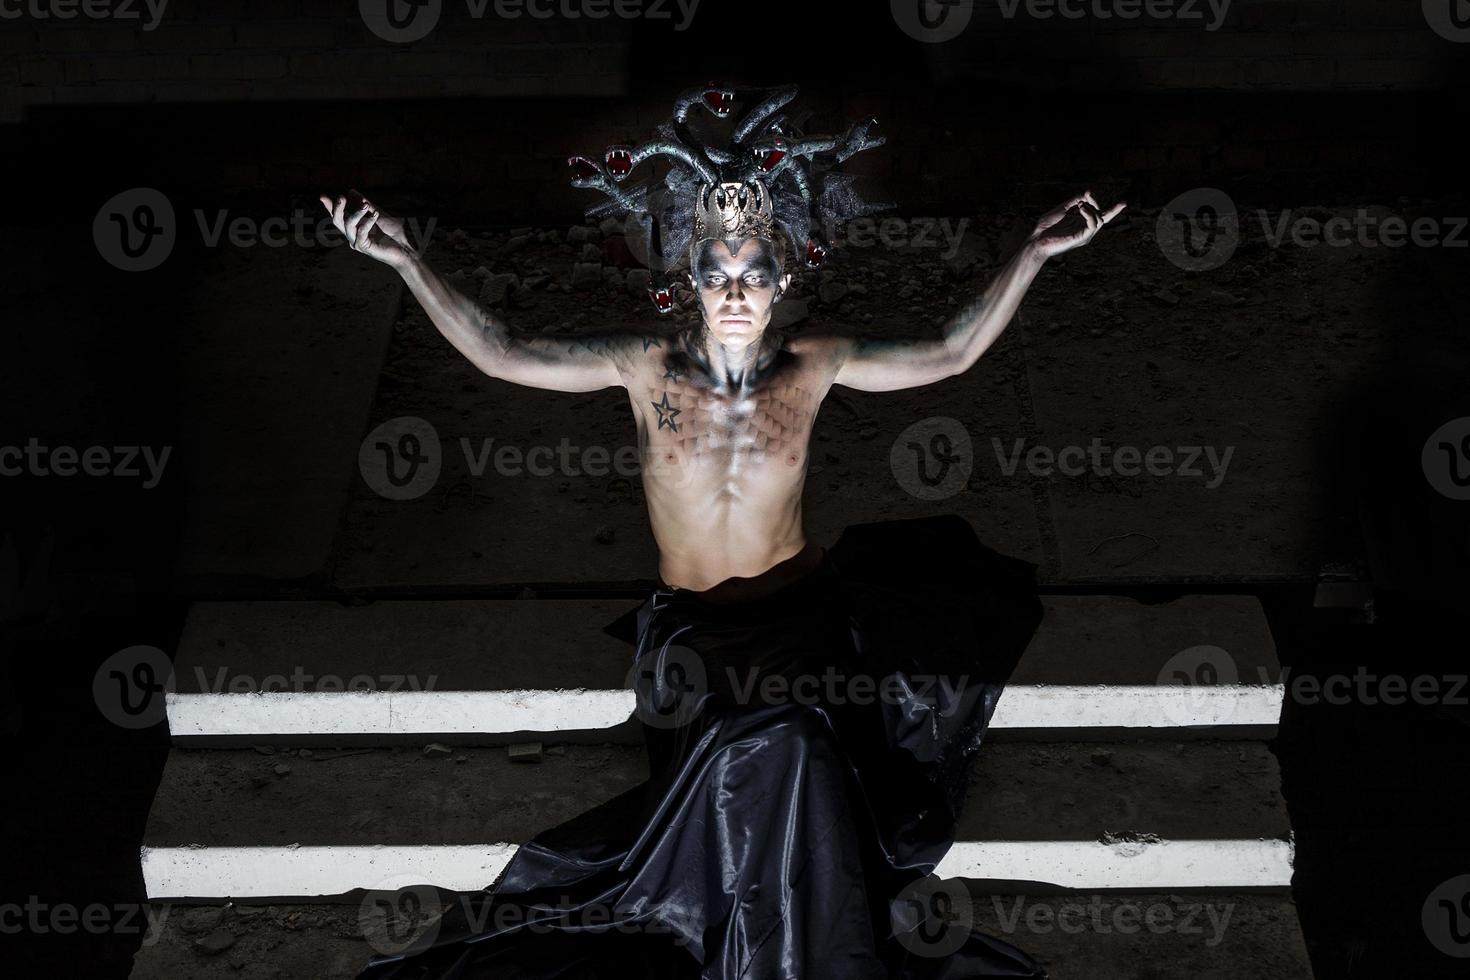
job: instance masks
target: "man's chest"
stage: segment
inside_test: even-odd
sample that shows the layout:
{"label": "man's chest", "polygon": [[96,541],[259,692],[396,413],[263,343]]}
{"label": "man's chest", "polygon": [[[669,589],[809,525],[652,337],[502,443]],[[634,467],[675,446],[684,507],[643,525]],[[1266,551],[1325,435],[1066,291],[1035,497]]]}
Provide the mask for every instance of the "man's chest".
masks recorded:
{"label": "man's chest", "polygon": [[747,391],[722,391],[669,367],[662,375],[648,377],[629,395],[639,419],[640,437],[648,452],[664,454],[663,462],[698,467],[764,466],[795,467],[804,463],[813,424],[821,397],[814,385],[793,372],[769,380]]}

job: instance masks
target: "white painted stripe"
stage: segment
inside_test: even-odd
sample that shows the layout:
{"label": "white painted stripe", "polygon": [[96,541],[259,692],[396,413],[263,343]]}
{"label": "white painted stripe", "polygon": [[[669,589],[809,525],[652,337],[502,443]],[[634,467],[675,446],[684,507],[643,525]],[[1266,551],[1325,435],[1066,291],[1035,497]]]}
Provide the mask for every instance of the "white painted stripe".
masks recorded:
{"label": "white painted stripe", "polygon": [[[633,716],[635,702],[632,690],[571,690],[287,692],[203,694],[169,693],[166,698],[171,732],[174,736],[473,734],[599,729],[618,725]],[[1275,726],[1279,720],[1284,684],[1193,687],[1169,685],[1109,686],[1013,686],[1004,691],[991,727],[1050,729]]]}
{"label": "white painted stripe", "polygon": [[[397,845],[261,847],[175,847],[142,849],[142,868],[149,900],[335,896],[355,889],[399,888],[425,883],[467,892],[491,884],[517,849],[513,844],[481,845]],[[1093,841],[991,842],[957,842],[935,870],[942,877],[1036,881],[1074,889],[1138,889],[1288,887],[1291,880],[1293,846],[1289,841],[1244,839],[1165,841],[1143,844],[1105,844]]]}
{"label": "white painted stripe", "polygon": [[166,694],[169,727],[173,736],[298,734],[305,735],[456,733],[503,733],[521,731],[552,731],[609,728],[625,721],[632,715],[635,701],[630,690],[579,690],[344,692],[274,692],[247,694]]}
{"label": "white painted stripe", "polygon": [[1107,844],[1099,842],[1052,841],[1036,842],[957,842],[935,870],[940,877],[997,878],[1039,881],[1069,889],[1122,888],[1131,889],[1289,887],[1294,853],[1292,842],[1281,840],[1190,840]]}

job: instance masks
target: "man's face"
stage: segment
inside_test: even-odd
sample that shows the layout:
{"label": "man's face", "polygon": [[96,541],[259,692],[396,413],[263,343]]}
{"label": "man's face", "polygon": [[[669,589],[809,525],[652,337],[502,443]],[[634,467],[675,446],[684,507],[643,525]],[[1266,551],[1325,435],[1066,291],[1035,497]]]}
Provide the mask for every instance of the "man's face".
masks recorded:
{"label": "man's face", "polygon": [[721,345],[740,347],[757,341],[766,329],[777,294],[789,286],[790,276],[782,274],[778,249],[771,240],[750,238],[736,243],[738,250],[733,252],[725,240],[709,240],[699,243],[694,254],[691,277],[708,330]]}

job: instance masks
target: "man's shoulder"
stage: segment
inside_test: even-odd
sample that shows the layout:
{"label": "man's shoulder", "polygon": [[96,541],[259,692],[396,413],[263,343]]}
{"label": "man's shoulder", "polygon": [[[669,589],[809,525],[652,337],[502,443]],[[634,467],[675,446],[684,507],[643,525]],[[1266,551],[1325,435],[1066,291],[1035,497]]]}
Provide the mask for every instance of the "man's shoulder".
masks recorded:
{"label": "man's shoulder", "polygon": [[852,337],[834,332],[822,332],[789,337],[783,345],[783,349],[787,351],[793,356],[804,361],[815,363],[834,363],[840,361],[851,347]]}

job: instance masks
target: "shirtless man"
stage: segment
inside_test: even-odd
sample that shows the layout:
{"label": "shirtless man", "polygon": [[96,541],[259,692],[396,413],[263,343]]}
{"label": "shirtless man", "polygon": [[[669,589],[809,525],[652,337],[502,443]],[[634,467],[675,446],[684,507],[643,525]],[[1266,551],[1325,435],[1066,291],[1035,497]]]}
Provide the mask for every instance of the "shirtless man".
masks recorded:
{"label": "shirtless man", "polygon": [[923,386],[965,372],[1000,337],[1045,260],[1085,244],[1127,206],[1121,201],[1104,212],[1089,190],[1048,212],[979,298],[961,308],[935,336],[900,339],[811,335],[788,338],[767,329],[774,308],[791,284],[780,247],[767,238],[709,239],[697,244],[688,278],[700,301],[701,322],[671,338],[636,332],[577,337],[522,335],[442,280],[409,246],[401,222],[359,197],[319,198],[352,248],[396,269],[444,337],[490,377],[538,388],[574,393],[623,386],[636,420],[650,520],[660,556],[659,577],[669,586],[702,592],[730,579],[750,579],[815,552],[803,530],[802,495],[814,418],[832,384],[872,392]]}

